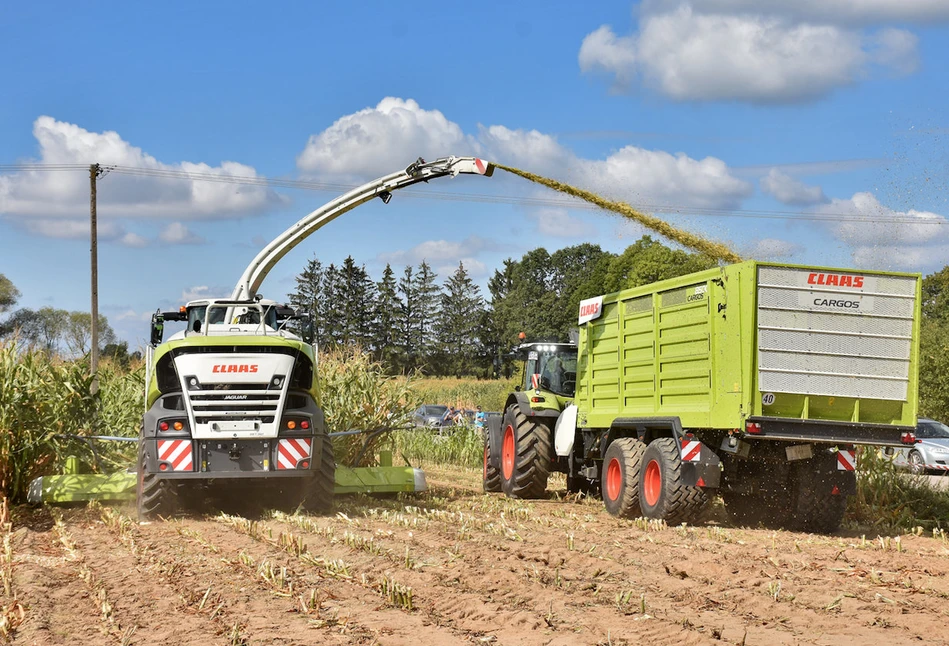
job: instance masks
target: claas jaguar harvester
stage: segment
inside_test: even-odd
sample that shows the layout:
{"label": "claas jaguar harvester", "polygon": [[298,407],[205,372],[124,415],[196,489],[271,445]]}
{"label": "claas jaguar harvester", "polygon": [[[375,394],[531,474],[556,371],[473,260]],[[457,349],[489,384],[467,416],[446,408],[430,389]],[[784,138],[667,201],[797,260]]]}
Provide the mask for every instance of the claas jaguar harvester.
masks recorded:
{"label": "claas jaguar harvester", "polygon": [[[323,413],[318,407],[317,357],[312,341],[312,324],[292,311],[260,298],[258,290],[271,268],[307,236],[345,212],[377,197],[387,204],[396,190],[441,177],[469,174],[491,176],[494,166],[482,160],[469,157],[451,157],[429,162],[420,159],[407,168],[360,186],[306,216],[265,247],[247,267],[229,298],[192,301],[179,311],[154,314],[147,360],[146,412],[139,442],[137,495],[140,517],[173,514],[181,497],[219,494],[230,498],[250,497],[283,506],[303,505],[310,509],[324,509],[332,502],[335,466],[332,443],[325,430]],[[185,329],[163,342],[164,323],[170,320],[185,322]]]}
{"label": "claas jaguar harvester", "polygon": [[916,442],[920,275],[783,265],[747,261],[583,301],[580,306],[578,354],[573,402],[559,411],[546,405],[547,395],[536,374],[528,374],[525,388],[508,396],[503,418],[490,424],[485,439],[484,488],[501,489],[510,497],[527,498],[543,494],[550,472],[565,472],[569,489],[599,491],[608,512],[617,516],[662,519],[670,523],[695,522],[712,494],[719,493],[732,520],[743,525],[763,523],[808,531],[832,532],[840,526],[848,497],[856,492],[855,459],[858,445],[902,446]]}

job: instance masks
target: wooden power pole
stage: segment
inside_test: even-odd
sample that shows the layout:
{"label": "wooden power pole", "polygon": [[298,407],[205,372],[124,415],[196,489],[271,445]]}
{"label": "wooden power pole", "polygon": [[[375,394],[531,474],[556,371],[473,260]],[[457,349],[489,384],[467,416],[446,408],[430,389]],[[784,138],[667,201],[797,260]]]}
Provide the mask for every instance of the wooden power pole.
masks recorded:
{"label": "wooden power pole", "polygon": [[90,251],[91,255],[91,354],[90,361],[92,382],[90,391],[93,395],[97,393],[99,385],[97,372],[99,355],[98,330],[98,290],[97,236],[97,179],[100,173],[100,168],[98,164],[91,164],[90,169],[90,187],[91,247]]}

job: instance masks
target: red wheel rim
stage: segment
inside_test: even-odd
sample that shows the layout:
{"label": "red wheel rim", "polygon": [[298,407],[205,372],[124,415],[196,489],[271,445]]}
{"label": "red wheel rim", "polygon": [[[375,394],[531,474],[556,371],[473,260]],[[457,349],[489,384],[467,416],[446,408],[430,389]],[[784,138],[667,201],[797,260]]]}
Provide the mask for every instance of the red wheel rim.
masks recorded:
{"label": "red wheel rim", "polygon": [[610,461],[607,468],[606,489],[607,497],[610,501],[614,501],[619,498],[622,482],[622,474],[620,464],[618,459],[614,457]]}
{"label": "red wheel rim", "polygon": [[648,464],[644,476],[644,499],[648,506],[652,507],[658,502],[662,486],[662,477],[660,467],[657,460],[651,460]]}
{"label": "red wheel rim", "polygon": [[502,469],[503,477],[507,480],[512,480],[515,461],[515,445],[514,430],[510,423],[505,429],[502,447]]}

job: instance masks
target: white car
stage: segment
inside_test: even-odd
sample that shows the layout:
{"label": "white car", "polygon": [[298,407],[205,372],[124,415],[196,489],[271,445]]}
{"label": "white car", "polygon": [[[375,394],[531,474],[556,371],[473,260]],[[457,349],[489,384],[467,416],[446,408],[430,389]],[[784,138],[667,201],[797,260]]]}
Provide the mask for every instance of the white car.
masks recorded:
{"label": "white car", "polygon": [[916,436],[919,442],[911,447],[897,449],[893,462],[896,466],[906,468],[915,474],[938,473],[944,474],[949,473],[949,426],[935,420],[920,418],[917,425]]}

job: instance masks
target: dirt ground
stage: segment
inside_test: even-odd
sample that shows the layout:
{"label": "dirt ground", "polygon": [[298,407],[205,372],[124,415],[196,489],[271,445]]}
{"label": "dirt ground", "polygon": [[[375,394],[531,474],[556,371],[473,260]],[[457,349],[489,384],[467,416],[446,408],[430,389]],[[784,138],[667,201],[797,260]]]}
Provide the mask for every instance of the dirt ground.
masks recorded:
{"label": "dirt ground", "polygon": [[388,645],[521,644],[808,644],[847,645],[949,643],[949,542],[944,534],[879,537],[871,531],[824,536],[731,527],[715,511],[705,525],[672,528],[609,517],[598,500],[566,499],[563,483],[553,482],[549,500],[525,502],[480,492],[480,473],[429,469],[430,492],[403,499],[339,498],[333,512],[322,516],[191,516],[172,521],[138,524],[131,508],[15,509],[6,572],[12,571],[12,588],[1,609],[17,626],[11,638],[13,644],[383,644]]}

